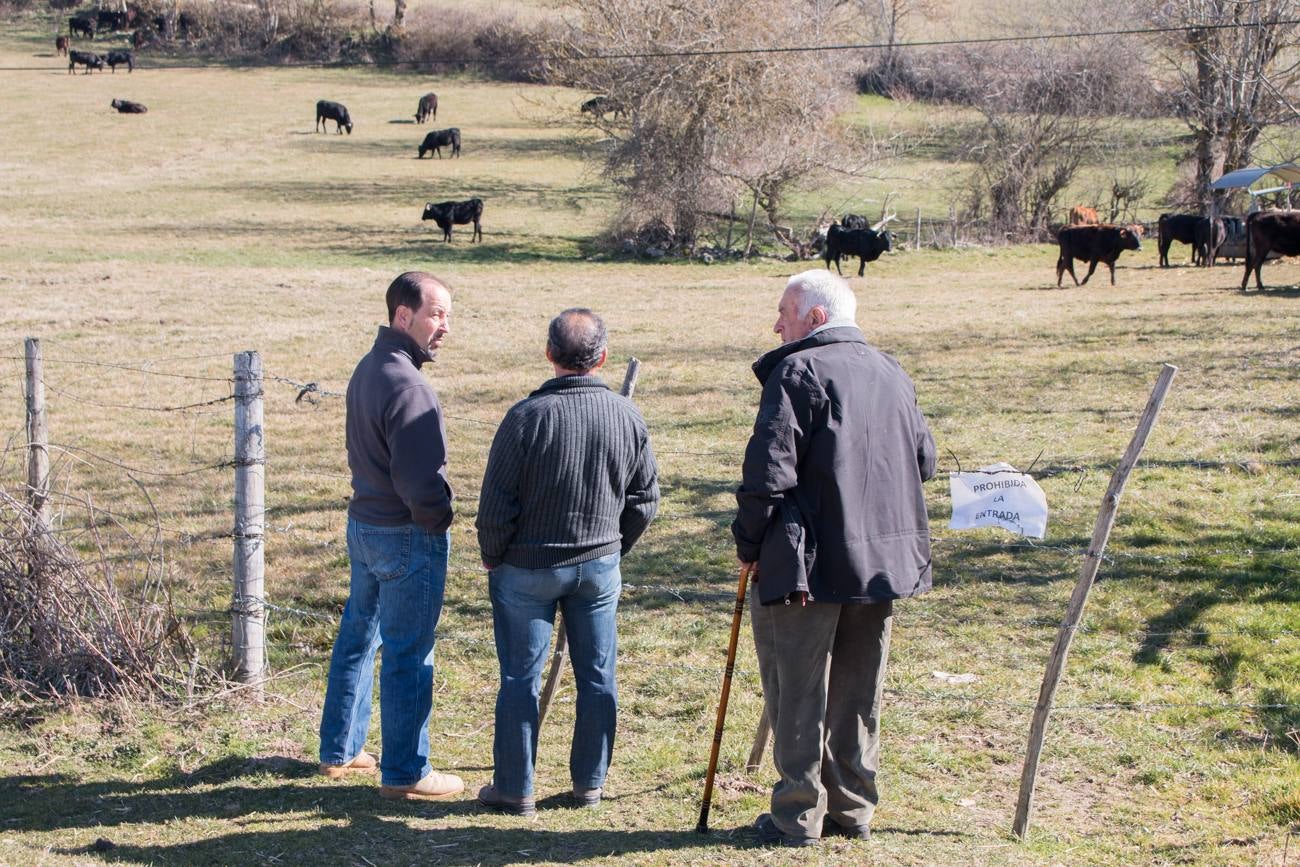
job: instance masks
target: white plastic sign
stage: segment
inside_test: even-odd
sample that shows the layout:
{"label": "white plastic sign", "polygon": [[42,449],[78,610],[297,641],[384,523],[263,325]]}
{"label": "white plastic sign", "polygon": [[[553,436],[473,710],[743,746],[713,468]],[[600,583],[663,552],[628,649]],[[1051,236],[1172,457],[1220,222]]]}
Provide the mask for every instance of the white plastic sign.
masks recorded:
{"label": "white plastic sign", "polygon": [[1045,494],[1035,480],[1006,463],[999,463],[976,471],[949,473],[953,512],[949,527],[954,530],[988,526],[999,526],[1023,536],[1044,538],[1048,513]]}

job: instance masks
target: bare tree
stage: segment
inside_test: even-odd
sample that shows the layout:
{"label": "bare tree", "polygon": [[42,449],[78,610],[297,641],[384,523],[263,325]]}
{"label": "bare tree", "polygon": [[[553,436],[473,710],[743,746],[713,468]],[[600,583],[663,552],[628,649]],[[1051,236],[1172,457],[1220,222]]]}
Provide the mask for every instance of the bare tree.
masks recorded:
{"label": "bare tree", "polygon": [[852,85],[833,57],[817,52],[763,53],[746,49],[787,44],[793,33],[804,46],[822,37],[822,6],[797,0],[627,0],[619,3],[579,0],[576,5],[582,16],[554,49],[559,79],[605,98],[584,115],[608,137],[598,154],[603,172],[621,188],[623,228],[659,225],[668,244],[692,249],[709,215],[726,214],[736,197],[748,198],[750,214],[760,211],[774,225],[789,187],[844,165],[834,119]]}
{"label": "bare tree", "polygon": [[1299,42],[1295,0],[1170,0],[1156,9],[1152,19],[1158,26],[1186,28],[1163,35],[1162,50],[1176,76],[1181,95],[1178,113],[1194,135],[1195,194],[1198,205],[1204,210],[1211,202],[1210,183],[1220,172],[1248,166],[1261,133],[1269,125],[1297,118],[1285,95],[1295,89],[1300,76],[1294,50]]}

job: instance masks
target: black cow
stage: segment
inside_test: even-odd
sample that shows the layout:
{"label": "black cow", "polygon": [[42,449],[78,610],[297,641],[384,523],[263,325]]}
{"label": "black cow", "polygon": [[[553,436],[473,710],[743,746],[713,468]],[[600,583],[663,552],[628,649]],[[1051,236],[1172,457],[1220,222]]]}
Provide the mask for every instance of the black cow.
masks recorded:
{"label": "black cow", "polygon": [[856,256],[860,257],[859,277],[863,276],[866,262],[877,260],[882,253],[892,249],[892,235],[886,231],[878,233],[869,229],[847,229],[835,223],[828,228],[823,257],[828,269],[833,259],[841,276],[840,260],[842,256]]}
{"label": "black cow", "polygon": [[79,33],[93,40],[95,35],[96,25],[94,19],[84,16],[79,15],[68,18],[69,35],[74,36]]}
{"label": "black cow", "polygon": [[435,120],[438,106],[438,100],[435,93],[431,92],[424,95],[420,98],[415,116],[416,122],[422,124],[431,117]]}
{"label": "black cow", "polygon": [[1226,229],[1224,221],[1220,219],[1201,218],[1196,224],[1194,230],[1193,261],[1204,267],[1213,267],[1216,261],[1220,247],[1226,239]]}
{"label": "black cow", "polygon": [[110,104],[112,108],[116,109],[119,113],[138,114],[146,114],[148,110],[146,106],[140,103],[121,99],[113,99]]}
{"label": "black cow", "polygon": [[1140,236],[1130,228],[1111,225],[1081,225],[1062,228],[1058,234],[1060,252],[1056,268],[1059,288],[1064,274],[1068,270],[1077,285],[1081,285],[1074,271],[1073,264],[1074,259],[1090,262],[1090,267],[1081,284],[1085,285],[1096,269],[1098,262],[1105,262],[1110,270],[1111,284],[1115,285],[1115,263],[1122,250],[1140,250]]}
{"label": "black cow", "polygon": [[436,153],[441,158],[441,148],[448,145],[451,149],[451,156],[459,158],[461,147],[460,129],[455,128],[430,131],[425,137],[418,150],[418,158],[422,159],[427,152]]}
{"label": "black cow", "polygon": [[471,241],[482,240],[481,221],[483,202],[478,198],[457,202],[426,203],[421,220],[434,220],[444,234],[444,241],[450,242],[453,224],[465,225],[472,222],[474,227]]}
{"label": "black cow", "polygon": [[337,131],[341,135],[345,127],[349,136],[353,129],[353,123],[346,107],[339,103],[320,99],[316,104],[316,124],[315,129],[318,131],[327,132],[327,120],[335,120]]}
{"label": "black cow", "polygon": [[127,12],[123,12],[101,9],[96,13],[96,30],[112,32],[127,29],[132,17]]}
{"label": "black cow", "polygon": [[1247,246],[1245,260],[1245,268],[1241,289],[1245,291],[1251,271],[1254,271],[1258,290],[1264,290],[1260,272],[1261,266],[1270,255],[1300,256],[1300,211],[1263,211],[1248,215],[1246,222]]}
{"label": "black cow", "polygon": [[1169,267],[1168,250],[1174,240],[1195,247],[1195,234],[1196,224],[1204,218],[1191,214],[1162,214],[1159,219],[1157,228],[1158,238],[1159,261],[1161,267]]}
{"label": "black cow", "polygon": [[69,74],[73,73],[75,66],[79,64],[85,66],[85,74],[89,74],[92,69],[96,69],[102,71],[104,67],[104,59],[96,53],[72,50],[69,55],[69,64],[68,68]]}
{"label": "black cow", "polygon": [[134,62],[133,53],[127,50],[112,50],[107,53],[106,62],[110,67],[112,72],[115,73],[116,65],[127,65],[129,73],[133,71]]}
{"label": "black cow", "polygon": [[625,107],[621,102],[609,96],[601,95],[590,98],[583,102],[580,108],[580,113],[590,114],[596,119],[603,119],[605,114],[612,113],[616,119],[625,114]]}
{"label": "black cow", "polygon": [[866,218],[862,216],[854,214],[844,214],[840,221],[840,225],[846,229],[869,229],[869,224]]}

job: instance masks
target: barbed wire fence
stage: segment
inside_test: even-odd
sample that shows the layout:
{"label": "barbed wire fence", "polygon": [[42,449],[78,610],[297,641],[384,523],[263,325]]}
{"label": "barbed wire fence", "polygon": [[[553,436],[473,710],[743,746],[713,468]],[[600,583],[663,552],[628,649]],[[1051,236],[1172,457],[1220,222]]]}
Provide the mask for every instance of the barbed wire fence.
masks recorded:
{"label": "barbed wire fence", "polygon": [[[145,479],[157,484],[185,484],[277,463],[272,446],[266,450],[273,457],[252,461],[237,455],[238,424],[220,424],[233,448],[202,457],[197,449],[198,426],[229,417],[242,400],[263,400],[265,388],[277,387],[298,406],[313,407],[345,397],[343,392],[316,381],[265,370],[241,399],[238,375],[201,374],[174,369],[178,362],[232,358],[226,353],[134,363],[48,358],[43,361],[57,370],[63,365],[178,383],[207,393],[176,401],[112,401],[58,377],[43,377],[42,384],[60,407],[179,417],[193,425],[188,466],[151,466],[73,441],[60,422],[42,449],[53,459],[44,479],[29,479],[24,491],[30,496],[39,490],[54,509],[85,502],[70,491],[51,487],[50,482],[65,467],[107,468],[122,473],[143,490]],[[326,627],[337,624],[337,612],[273,603],[257,583],[233,575],[228,605],[181,611],[191,622],[230,623],[229,648],[237,653],[226,671],[241,672],[236,679],[258,685],[268,676],[265,642],[273,618]],[[154,533],[170,544],[232,546],[232,574],[251,548],[263,553],[266,538],[285,531],[265,522],[277,512],[262,499],[250,511],[233,496],[235,513],[245,509],[244,531],[233,517],[228,529],[186,530],[168,526],[151,515],[117,502],[90,505],[92,514],[111,520],[125,532]],[[1300,704],[1277,701],[1166,701],[1153,698],[1112,697],[1099,701],[1073,700],[1053,706],[1053,711],[1072,713],[1149,713],[1179,711],[1281,714],[1291,720]],[[994,708],[1022,716],[1036,707],[1031,697],[1008,696],[1001,688],[971,689],[967,680],[945,681],[936,670],[936,680],[928,689],[922,675],[885,689],[892,698],[964,708]],[[1287,628],[1137,628],[1112,624],[1077,628],[1077,634],[1124,644],[1184,641],[1192,645],[1234,637],[1273,642],[1295,638],[1299,631]],[[1102,561],[1108,564],[1140,564],[1159,569],[1204,561],[1207,557],[1255,561],[1272,557],[1270,568],[1285,576],[1297,575],[1297,548],[1252,546],[1222,546],[1171,553],[1108,551]],[[937,532],[931,540],[935,550],[956,556],[1043,555],[1065,562],[1088,556],[1087,545],[1039,543],[1027,538],[1013,540],[975,539]],[[900,614],[900,621],[954,628],[977,625],[1043,636],[1063,626],[1061,617],[1045,615],[1011,617],[939,611],[928,605]],[[664,605],[715,606],[734,599],[731,593],[663,583],[627,582],[622,589],[633,598]],[[642,657],[624,652],[619,666],[655,673],[679,673],[695,679],[722,680],[723,667]],[[726,526],[733,510],[671,507],[659,514],[646,537],[653,538],[656,525],[673,534],[682,521]],[[1031,474],[1040,479],[1077,474],[1076,492],[1090,472],[1106,468],[1106,461],[1075,459],[1045,463]],[[440,633],[439,640],[486,657],[495,653],[494,639],[453,630]],[[305,464],[294,458],[292,472],[337,482],[351,480],[344,467]],[[737,450],[656,449],[657,457],[725,458],[740,464]],[[87,526],[54,520],[47,531],[74,544],[86,541]],[[447,420],[471,430],[495,431],[495,421],[449,412]],[[1244,467],[1247,461],[1186,460],[1184,465],[1207,469]],[[253,658],[239,658],[240,634],[257,645]],[[473,494],[458,496],[462,514],[472,516],[477,497]],[[1293,468],[1300,460],[1256,460],[1248,463]],[[734,674],[757,688],[758,672],[742,668]],[[0,458],[0,472],[22,430],[5,436],[10,445]],[[279,576],[270,586],[290,587],[303,576]],[[15,390],[10,379],[0,393],[30,389],[30,382]],[[262,528],[251,535],[246,529],[250,518]],[[667,483],[663,487],[668,502],[676,487]],[[21,355],[0,358],[21,361]]]}

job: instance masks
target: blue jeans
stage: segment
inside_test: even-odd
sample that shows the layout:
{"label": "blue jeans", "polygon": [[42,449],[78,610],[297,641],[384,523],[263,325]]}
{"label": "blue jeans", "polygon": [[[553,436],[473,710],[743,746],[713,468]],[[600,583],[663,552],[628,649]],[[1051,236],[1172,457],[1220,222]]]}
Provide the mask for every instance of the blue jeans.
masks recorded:
{"label": "blue jeans", "polygon": [[525,569],[503,564],[490,571],[489,584],[501,680],[496,706],[494,746],[494,783],[499,793],[511,797],[532,797],[538,726],[538,701],[541,674],[547,660],[557,604],[562,613],[577,690],[574,731],[570,757],[570,772],[574,788],[602,788],[611,757],[616,730],[617,694],[615,675],[617,645],[616,611],[621,589],[620,558],[617,553],[573,566],[544,569]]}
{"label": "blue jeans", "polygon": [[430,773],[428,728],[431,715],[435,630],[442,608],[449,553],[449,534],[433,534],[417,526],[381,527],[362,523],[348,517],[347,539],[351,568],[350,592],[333,649],[320,728],[320,761],[326,764],[345,764],[363,750],[369,727],[376,650],[384,648],[380,677],[382,757],[379,765],[383,785],[412,785]]}

